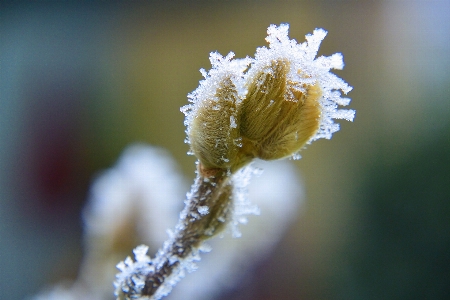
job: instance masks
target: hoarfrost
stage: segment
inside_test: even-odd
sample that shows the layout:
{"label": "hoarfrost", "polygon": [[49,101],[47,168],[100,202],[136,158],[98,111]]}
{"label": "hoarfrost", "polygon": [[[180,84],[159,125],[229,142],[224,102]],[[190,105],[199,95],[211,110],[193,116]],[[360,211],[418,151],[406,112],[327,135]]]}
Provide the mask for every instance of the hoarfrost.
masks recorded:
{"label": "hoarfrost", "polygon": [[234,116],[230,116],[230,127],[232,128],[236,128],[237,126],[236,121]]}
{"label": "hoarfrost", "polygon": [[292,159],[295,160],[300,160],[301,159],[301,155],[298,153],[296,153],[292,155]]}
{"label": "hoarfrost", "polygon": [[200,206],[198,207],[198,211],[201,215],[205,215],[209,213],[209,207],[207,206]]}
{"label": "hoarfrost", "polygon": [[133,250],[133,252],[136,258],[136,261],[142,263],[148,263],[150,262],[150,258],[147,254],[148,249],[149,247],[145,245],[140,245]]}
{"label": "hoarfrost", "polygon": [[251,177],[254,175],[259,176],[262,172],[262,170],[255,167],[251,164],[241,169],[232,177],[233,191],[233,198],[234,204],[233,211],[233,215],[232,219],[228,225],[231,231],[233,237],[239,237],[242,235],[238,227],[239,224],[243,224],[247,223],[247,215],[259,215],[260,211],[256,204],[252,204],[248,196],[248,186],[250,182]]}

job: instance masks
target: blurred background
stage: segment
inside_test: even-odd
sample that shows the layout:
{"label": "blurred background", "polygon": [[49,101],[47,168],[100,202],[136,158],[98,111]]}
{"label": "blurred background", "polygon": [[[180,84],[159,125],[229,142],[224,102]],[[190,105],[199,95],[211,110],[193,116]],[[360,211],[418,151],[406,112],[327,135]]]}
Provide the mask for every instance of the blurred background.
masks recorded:
{"label": "blurred background", "polygon": [[187,155],[181,106],[187,103],[187,94],[196,88],[201,77],[200,68],[210,69],[209,53],[216,50],[224,55],[233,50],[237,57],[253,56],[257,47],[265,45],[266,29],[270,24],[289,23],[291,37],[303,43],[304,35],[319,27],[329,30],[318,55],[343,52],[346,68],[336,73],[353,86],[351,107],[357,111],[354,123],[344,122],[331,141],[319,140],[303,151],[301,160],[293,161],[303,176],[306,196],[302,212],[269,258],[255,268],[253,275],[222,299],[448,299],[450,295],[450,96],[450,1],[164,1],[136,2],[0,2],[0,290],[2,299],[22,299],[36,293],[47,284],[76,276],[82,255],[82,225],[80,215],[94,177],[99,171],[113,165],[125,147],[132,142],[144,142],[169,149],[187,178],[194,178],[194,157]]}

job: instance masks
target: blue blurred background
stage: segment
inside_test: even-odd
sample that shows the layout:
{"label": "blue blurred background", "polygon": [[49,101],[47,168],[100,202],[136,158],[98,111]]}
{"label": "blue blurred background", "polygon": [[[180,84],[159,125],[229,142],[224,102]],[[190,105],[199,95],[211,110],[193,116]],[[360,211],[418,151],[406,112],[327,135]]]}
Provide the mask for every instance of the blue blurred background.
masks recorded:
{"label": "blue blurred background", "polygon": [[139,141],[168,148],[188,177],[194,177],[194,158],[185,154],[183,117],[178,108],[187,103],[187,94],[196,88],[201,77],[200,68],[210,69],[209,52],[217,50],[224,55],[233,50],[238,58],[254,54],[256,47],[265,45],[266,28],[271,24],[290,23],[290,36],[302,43],[304,35],[319,27],[329,31],[318,54],[344,53],[346,68],[335,72],[353,86],[351,107],[357,110],[355,123],[343,122],[331,141],[319,141],[309,146],[300,161],[295,161],[305,180],[306,202],[304,210],[270,258],[255,269],[254,275],[222,299],[448,299],[450,295],[450,42],[450,1],[160,1],[139,2],[0,2],[0,290],[2,299],[22,299],[37,292],[48,283],[76,276],[82,253],[80,213],[87,196],[92,179],[97,172],[112,165],[128,143]]}

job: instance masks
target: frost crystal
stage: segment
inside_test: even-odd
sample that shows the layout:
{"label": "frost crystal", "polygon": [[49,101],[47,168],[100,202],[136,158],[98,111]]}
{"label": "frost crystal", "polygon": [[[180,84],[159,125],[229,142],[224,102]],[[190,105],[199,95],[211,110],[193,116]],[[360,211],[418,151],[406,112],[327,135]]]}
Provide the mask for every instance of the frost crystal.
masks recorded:
{"label": "frost crystal", "polygon": [[198,206],[198,211],[201,215],[205,215],[209,213],[209,207],[207,206],[200,206],[199,208]]}
{"label": "frost crystal", "polygon": [[252,175],[260,175],[263,171],[260,169],[254,168],[253,165],[248,165],[242,169],[237,172],[232,178],[233,186],[233,196],[234,206],[233,217],[229,224],[233,237],[241,237],[241,233],[238,227],[239,224],[247,224],[247,215],[259,215],[260,211],[258,207],[254,204],[252,204],[248,196],[248,188]]}

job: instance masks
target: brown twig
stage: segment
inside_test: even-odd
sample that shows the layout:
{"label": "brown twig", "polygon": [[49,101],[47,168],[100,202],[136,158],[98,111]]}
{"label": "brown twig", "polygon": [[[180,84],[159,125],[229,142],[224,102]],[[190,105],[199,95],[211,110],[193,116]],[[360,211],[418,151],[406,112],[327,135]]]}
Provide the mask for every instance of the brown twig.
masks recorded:
{"label": "brown twig", "polygon": [[[158,252],[155,258],[148,262],[148,266],[133,274],[123,282],[118,293],[120,299],[136,299],[144,296],[148,297],[155,296],[159,299],[158,292],[162,296],[169,292],[172,286],[168,281],[173,280],[178,281],[178,275],[183,273],[186,266],[195,259],[202,242],[222,230],[229,219],[231,207],[231,196],[232,188],[230,182],[230,174],[225,170],[218,169],[213,172],[206,173],[199,167],[198,175],[185,202],[185,207],[180,215],[180,219],[172,236]],[[143,276],[145,281],[144,285],[140,284]]]}

